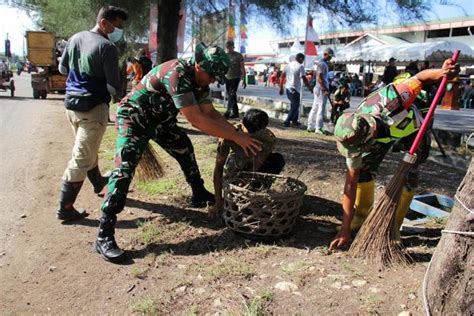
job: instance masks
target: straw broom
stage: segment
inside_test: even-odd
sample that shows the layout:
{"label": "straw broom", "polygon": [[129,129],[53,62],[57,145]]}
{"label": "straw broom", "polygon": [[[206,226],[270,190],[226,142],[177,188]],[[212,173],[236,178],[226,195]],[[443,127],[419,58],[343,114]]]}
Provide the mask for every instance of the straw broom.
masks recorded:
{"label": "straw broom", "polygon": [[148,143],[143,153],[140,161],[138,164],[136,171],[136,176],[138,180],[147,182],[153,180],[160,178],[164,174],[161,160],[157,152],[154,148],[151,143]]}
{"label": "straw broom", "polygon": [[[376,206],[369,215],[365,221],[351,246],[349,252],[353,256],[368,259],[380,267],[389,267],[399,264],[401,265],[409,263],[409,258],[400,243],[395,240],[395,225],[396,211],[399,199],[409,171],[416,161],[416,151],[426,131],[431,120],[437,105],[447,85],[447,77],[445,76],[442,80],[434,99],[415,139],[409,151],[400,163],[396,172],[385,189]],[[456,50],[452,57],[453,63],[456,63],[459,55],[459,50]]]}

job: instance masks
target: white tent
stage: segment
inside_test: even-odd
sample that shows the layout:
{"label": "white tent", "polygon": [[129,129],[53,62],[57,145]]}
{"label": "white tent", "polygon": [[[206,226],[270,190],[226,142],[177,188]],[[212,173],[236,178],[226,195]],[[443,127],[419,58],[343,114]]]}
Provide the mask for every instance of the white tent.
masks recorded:
{"label": "white tent", "polygon": [[290,48],[290,54],[292,57],[296,56],[296,54],[300,53],[304,53],[305,49],[303,45],[302,46],[299,40],[295,40],[295,41],[291,47]]}
{"label": "white tent", "polygon": [[411,43],[395,45],[363,46],[359,49],[354,49],[349,46],[339,50],[336,59],[339,62],[360,62],[364,61],[379,62],[386,62],[389,58],[394,57],[400,62],[420,61],[424,60],[440,62],[450,57],[455,49],[462,51],[458,62],[470,62],[474,61],[474,51],[467,45],[463,43],[452,41],[432,41],[434,42],[416,43]]}

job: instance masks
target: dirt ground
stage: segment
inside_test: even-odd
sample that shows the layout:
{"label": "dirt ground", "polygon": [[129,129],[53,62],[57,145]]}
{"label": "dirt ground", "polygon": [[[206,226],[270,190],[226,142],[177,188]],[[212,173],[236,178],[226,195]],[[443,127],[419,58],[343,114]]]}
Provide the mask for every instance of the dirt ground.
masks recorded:
{"label": "dirt ground", "polygon": [[[188,203],[190,192],[176,163],[161,151],[160,155],[167,168],[164,178],[150,183],[134,182],[125,210],[119,216],[116,235],[119,245],[127,251],[130,260],[121,265],[107,263],[91,249],[98,223],[100,199],[93,195],[91,184],[85,184],[76,205],[92,212],[89,218],[64,226],[54,218],[61,175],[69,156],[72,137],[59,101],[50,101],[48,117],[49,123],[41,127],[40,134],[49,138],[36,144],[39,166],[31,169],[28,178],[35,183],[29,194],[36,199],[24,217],[18,214],[18,222],[9,229],[0,254],[1,291],[0,310],[1,315],[26,314],[116,314],[231,315],[309,315],[374,314],[395,315],[405,310],[417,315],[423,314],[420,286],[427,264],[440,236],[440,226],[436,226],[421,235],[402,234],[403,242],[416,261],[411,266],[381,271],[362,261],[349,257],[345,251],[329,253],[327,247],[334,235],[341,216],[340,201],[343,187],[345,162],[338,154],[332,137],[318,137],[303,130],[281,128],[281,123],[272,122],[271,127],[279,139],[278,151],[284,154],[287,164],[282,174],[298,178],[309,186],[294,232],[289,238],[271,243],[254,242],[236,235],[221,225],[209,222],[205,210],[189,208]],[[463,173],[428,162],[421,167],[419,193],[428,191],[452,196],[463,177]],[[197,158],[208,188],[212,187],[211,179],[215,152],[215,138],[203,135],[183,122],[182,126],[188,130],[196,149]],[[392,153],[386,158],[377,181],[378,192],[385,185],[400,159],[400,154]],[[101,150],[101,163],[103,171],[111,166],[114,131],[110,125]]]}

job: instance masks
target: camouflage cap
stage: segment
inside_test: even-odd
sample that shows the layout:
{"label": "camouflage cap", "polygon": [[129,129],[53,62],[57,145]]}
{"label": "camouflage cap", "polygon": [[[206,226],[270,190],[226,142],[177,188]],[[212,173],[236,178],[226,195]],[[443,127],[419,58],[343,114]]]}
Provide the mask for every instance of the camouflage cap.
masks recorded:
{"label": "camouflage cap", "polygon": [[230,60],[228,56],[225,51],[221,47],[215,46],[206,47],[206,44],[201,43],[196,46],[194,57],[191,60],[192,63],[196,63],[200,65],[207,73],[211,75],[221,84],[225,84],[225,76],[230,66]]}
{"label": "camouflage cap", "polygon": [[376,129],[376,121],[370,114],[360,113],[345,113],[337,120],[335,128],[334,135],[337,141],[337,148],[342,155],[349,158],[360,156],[364,150],[364,146],[369,143],[370,140],[374,138]]}

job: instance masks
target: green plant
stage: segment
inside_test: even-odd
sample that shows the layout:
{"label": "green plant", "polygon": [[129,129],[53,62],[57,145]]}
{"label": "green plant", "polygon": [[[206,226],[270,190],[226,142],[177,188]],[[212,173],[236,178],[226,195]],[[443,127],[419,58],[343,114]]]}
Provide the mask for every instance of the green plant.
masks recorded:
{"label": "green plant", "polygon": [[158,312],[158,303],[154,300],[150,298],[143,298],[138,300],[130,306],[133,312],[138,312],[146,315],[150,315],[157,314]]}
{"label": "green plant", "polygon": [[162,253],[155,258],[155,268],[159,267],[160,266],[168,266],[173,256],[173,252],[171,251],[166,251]]}
{"label": "green plant", "polygon": [[181,236],[184,231],[190,228],[190,224],[187,222],[179,222],[167,224],[162,224],[158,225],[151,221],[139,221],[136,225],[140,228],[141,234],[141,240],[146,244],[165,241]]}
{"label": "green plant", "polygon": [[259,257],[265,258],[269,257],[272,253],[276,252],[278,248],[279,247],[275,245],[271,245],[259,244],[255,246],[257,247],[253,247],[254,251],[257,255]]}
{"label": "green plant", "polygon": [[199,265],[195,266],[196,271],[202,274],[204,278],[208,279],[210,281],[226,278],[226,279],[235,278],[240,278],[249,279],[256,274],[254,268],[242,261],[237,261],[233,259],[229,259],[212,265]]}
{"label": "green plant", "polygon": [[254,297],[248,304],[247,302],[246,308],[243,314],[245,316],[261,316],[265,315],[266,310],[270,304],[273,300],[274,296],[274,293],[269,290],[265,290],[261,295]]}
{"label": "green plant", "polygon": [[142,269],[136,266],[132,266],[130,272],[133,277],[141,279],[145,279],[147,275],[148,269]]}
{"label": "green plant", "polygon": [[324,246],[320,248],[320,251],[321,255],[326,256],[330,255],[331,253],[331,251],[328,246]]}
{"label": "green plant", "polygon": [[366,310],[366,312],[370,314],[379,315],[378,309],[380,308],[380,304],[383,302],[378,296],[372,295],[367,295],[369,296],[362,297],[363,305],[363,306]]}
{"label": "green plant", "polygon": [[157,225],[150,221],[145,221],[143,222],[139,222],[137,223],[138,225],[141,229],[141,237],[144,243],[147,244],[159,241],[162,234],[160,230]]}
{"label": "green plant", "polygon": [[163,179],[152,181],[145,182],[141,181],[137,181],[137,188],[151,195],[159,194],[168,193],[177,189],[177,183],[176,179],[172,178],[168,178],[170,179]]}
{"label": "green plant", "polygon": [[197,305],[193,304],[185,313],[186,316],[195,316],[199,315],[199,309]]}
{"label": "green plant", "polygon": [[448,217],[442,217],[432,216],[428,216],[428,219],[434,224],[439,225],[444,227],[447,223]]}

